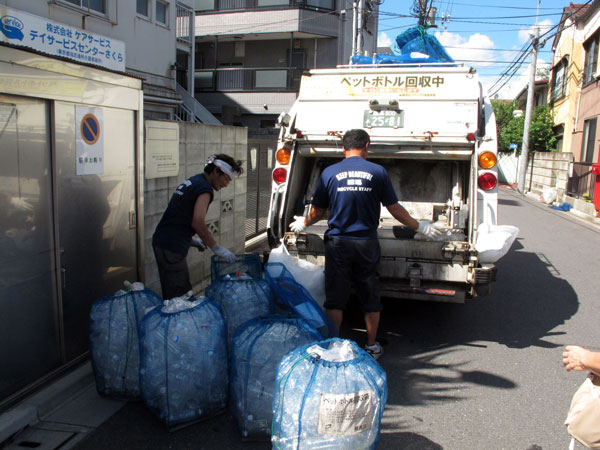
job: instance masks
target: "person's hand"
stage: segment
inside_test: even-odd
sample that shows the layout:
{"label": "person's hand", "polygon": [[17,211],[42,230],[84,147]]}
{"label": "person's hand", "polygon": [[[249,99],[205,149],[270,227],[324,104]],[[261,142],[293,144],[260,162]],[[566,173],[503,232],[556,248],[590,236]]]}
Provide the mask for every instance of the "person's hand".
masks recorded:
{"label": "person's hand", "polygon": [[210,249],[214,252],[214,254],[224,259],[229,263],[231,263],[235,262],[236,258],[235,254],[232,253],[232,252],[225,248],[218,245],[216,245]]}
{"label": "person's hand", "polygon": [[581,347],[577,346],[567,346],[563,354],[563,365],[566,366],[566,370],[569,371],[573,370],[577,371],[581,371],[588,370],[586,366],[583,362],[589,352],[589,351]]}
{"label": "person's hand", "polygon": [[195,235],[192,238],[191,242],[191,246],[195,247],[198,251],[202,252],[207,249],[207,246],[202,240],[199,236]]}
{"label": "person's hand", "polygon": [[443,233],[441,229],[431,222],[426,220],[421,220],[423,221],[419,221],[418,226],[417,232],[422,234],[434,240],[442,236]]}
{"label": "person's hand", "polygon": [[305,230],[306,226],[304,220],[305,220],[303,216],[294,216],[295,221],[291,223],[290,226],[291,231],[297,234],[302,232]]}

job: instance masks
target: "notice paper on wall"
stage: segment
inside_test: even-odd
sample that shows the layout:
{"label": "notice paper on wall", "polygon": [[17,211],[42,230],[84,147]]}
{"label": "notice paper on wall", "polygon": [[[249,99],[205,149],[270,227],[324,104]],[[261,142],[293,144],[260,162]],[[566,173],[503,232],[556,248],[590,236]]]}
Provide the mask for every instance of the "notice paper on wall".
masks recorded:
{"label": "notice paper on wall", "polygon": [[76,134],[76,175],[104,174],[104,142],[103,135],[104,133],[103,112],[102,108],[92,108],[81,106],[76,106],[75,122]]}

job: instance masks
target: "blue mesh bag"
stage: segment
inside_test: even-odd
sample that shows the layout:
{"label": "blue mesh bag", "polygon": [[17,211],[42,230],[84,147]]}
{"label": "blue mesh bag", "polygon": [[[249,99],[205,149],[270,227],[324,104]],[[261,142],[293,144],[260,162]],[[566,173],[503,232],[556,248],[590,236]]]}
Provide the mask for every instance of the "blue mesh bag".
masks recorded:
{"label": "blue mesh bag", "polygon": [[430,62],[455,62],[453,60],[435,36],[429,35],[424,27],[420,26],[416,26],[408,29],[396,37],[396,45],[391,48],[395,54],[408,55],[413,52],[419,52],[430,56]]}
{"label": "blue mesh bag", "polygon": [[239,327],[233,340],[230,388],[230,408],[237,422],[243,438],[255,440],[270,439],[271,431],[273,393],[277,368],[283,356],[290,351],[302,345],[321,340],[320,334],[301,319],[281,316],[269,316],[271,317],[254,319]]}
{"label": "blue mesh bag", "polygon": [[273,290],[279,302],[285,305],[319,332],[323,338],[338,337],[338,329],[324,311],[305,288],[296,282],[293,276],[282,263],[267,263],[265,266],[265,278]]}
{"label": "blue mesh bag", "polygon": [[95,301],[91,308],[89,319],[89,342],[90,356],[96,382],[97,391],[102,395],[126,398],[134,398],[140,396],[139,379],[139,357],[138,326],[146,310],[161,304],[162,300],[158,295],[149,289],[144,287],[142,283],[128,284],[128,291],[121,290],[113,295],[103,297]]}
{"label": "blue mesh bag", "polygon": [[272,439],[273,449],[298,450],[327,449],[336,450],[376,449],[380,434],[381,421],[388,393],[386,373],[372,357],[352,341],[335,338],[315,343],[305,344],[284,356],[278,368],[273,403],[273,416]]}
{"label": "blue mesh bag", "polygon": [[142,400],[169,428],[218,413],[226,407],[228,394],[228,360],[226,344],[226,328],[225,321],[217,305],[208,299],[200,296],[196,301],[193,297],[188,300],[180,298],[165,301],[163,307],[156,307],[146,314],[140,325],[140,381]]}
{"label": "blue mesh bag", "polygon": [[231,342],[237,328],[249,320],[270,315],[274,308],[274,295],[268,283],[262,279],[261,263],[257,253],[252,254],[236,255],[236,262],[230,263],[219,257],[213,256],[211,260],[211,284],[205,289],[205,295],[218,303],[227,322],[228,348],[231,349]]}

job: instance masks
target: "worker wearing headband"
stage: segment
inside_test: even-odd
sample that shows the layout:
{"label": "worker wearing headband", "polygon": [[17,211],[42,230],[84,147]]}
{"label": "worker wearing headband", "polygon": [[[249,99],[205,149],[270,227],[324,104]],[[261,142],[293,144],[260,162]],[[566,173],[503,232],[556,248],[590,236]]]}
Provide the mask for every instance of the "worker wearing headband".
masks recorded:
{"label": "worker wearing headband", "polygon": [[240,161],[236,161],[227,155],[219,154],[210,156],[202,174],[195,175],[181,183],[174,193],[153,235],[152,244],[158,267],[163,299],[169,299],[185,295],[192,289],[186,257],[191,245],[202,251],[208,247],[214,254],[231,262],[235,261],[235,255],[227,249],[218,245],[208,229],[205,221],[208,208],[214,197],[214,192],[228,186],[235,174],[240,175],[243,171]]}

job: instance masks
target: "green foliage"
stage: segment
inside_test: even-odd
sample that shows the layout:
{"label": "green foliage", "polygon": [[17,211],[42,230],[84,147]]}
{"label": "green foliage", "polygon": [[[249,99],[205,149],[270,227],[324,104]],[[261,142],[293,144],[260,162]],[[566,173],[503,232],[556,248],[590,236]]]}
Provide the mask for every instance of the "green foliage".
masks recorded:
{"label": "green foliage", "polygon": [[[522,147],[524,126],[524,116],[518,117],[513,117],[513,111],[515,107],[515,102],[510,102],[493,100],[492,105],[496,116],[497,128],[498,151],[510,151],[509,144],[517,144],[519,151]],[[542,151],[555,151],[556,141],[553,131],[553,120],[549,106],[539,106],[534,109],[530,126],[529,152]]]}

